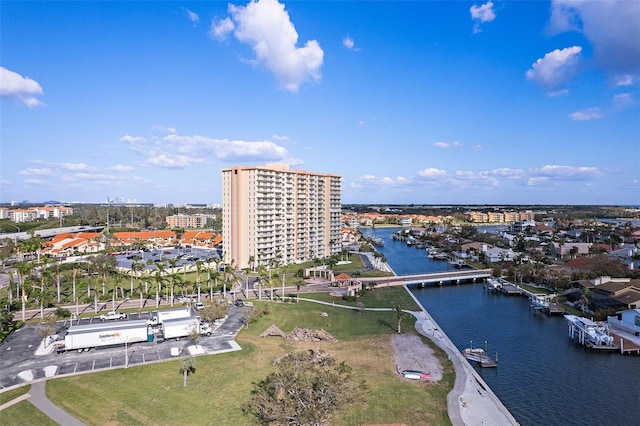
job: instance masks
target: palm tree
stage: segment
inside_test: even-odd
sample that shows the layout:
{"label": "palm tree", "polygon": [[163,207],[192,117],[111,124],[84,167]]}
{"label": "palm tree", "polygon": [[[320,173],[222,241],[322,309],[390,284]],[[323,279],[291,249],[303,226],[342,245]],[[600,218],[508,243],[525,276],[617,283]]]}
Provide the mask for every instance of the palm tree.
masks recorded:
{"label": "palm tree", "polygon": [[51,273],[47,270],[43,270],[40,274],[40,285],[41,286],[37,287],[38,292],[36,296],[39,303],[40,315],[41,320],[44,319],[44,305],[49,303],[48,302],[47,287],[50,282],[52,278]]}
{"label": "palm tree", "polygon": [[396,304],[395,304],[392,309],[397,320],[397,333],[400,334],[401,332],[401,324],[402,320],[406,317],[406,313],[403,310],[400,305]]}
{"label": "palm tree", "polygon": [[195,263],[196,269],[196,275],[197,295],[197,301],[200,302],[201,300],[201,294],[200,296],[201,290],[201,275],[203,268],[203,262],[199,260],[198,259]]}
{"label": "palm tree", "polygon": [[586,309],[588,309],[590,301],[591,293],[590,289],[585,287],[582,291],[581,298],[582,303],[581,304],[582,308],[582,312],[585,313]]}
{"label": "palm tree", "polygon": [[299,296],[300,288],[303,287],[304,287],[308,284],[302,279],[298,279],[295,284],[296,286],[296,303],[299,303]]}
{"label": "palm tree", "polygon": [[183,375],[183,387],[187,388],[187,378],[189,374],[194,374],[196,370],[195,366],[195,362],[193,358],[191,357],[185,357],[181,362],[180,371]]}
{"label": "palm tree", "polygon": [[24,322],[26,319],[26,302],[27,300],[25,292],[25,278],[30,275],[33,268],[33,265],[29,262],[21,261],[16,264],[16,269],[18,273],[19,279],[19,296],[21,296],[22,310],[22,321]]}

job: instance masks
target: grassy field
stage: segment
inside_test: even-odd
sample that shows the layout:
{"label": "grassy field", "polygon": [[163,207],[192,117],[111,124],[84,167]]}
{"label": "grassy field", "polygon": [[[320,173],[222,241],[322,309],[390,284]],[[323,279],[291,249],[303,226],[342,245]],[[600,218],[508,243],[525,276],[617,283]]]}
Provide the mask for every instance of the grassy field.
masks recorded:
{"label": "grassy field", "polygon": [[1,411],[0,412],[0,423],[4,426],[22,426],[26,425],[35,426],[54,426],[58,424],[26,400],[24,400]]}
{"label": "grassy field", "polygon": [[[47,383],[47,394],[53,401],[73,415],[90,425],[129,425],[142,424],[165,425],[173,424],[192,425],[241,425],[254,424],[253,419],[244,415],[240,406],[249,398],[253,383],[263,379],[272,369],[271,363],[274,358],[290,351],[306,349],[323,349],[351,365],[357,377],[366,379],[370,389],[366,402],[336,416],[333,425],[357,425],[371,423],[405,423],[411,425],[450,425],[447,413],[446,395],[453,386],[454,376],[453,367],[441,350],[434,348],[444,367],[444,379],[438,383],[406,382],[396,373],[390,339],[395,330],[396,320],[392,312],[360,312],[306,302],[298,304],[268,304],[270,313],[257,319],[239,333],[236,340],[244,350],[237,352],[196,358],[196,373],[190,377],[187,389],[182,387],[182,377],[179,371],[179,361],[175,361],[52,380]],[[286,332],[301,327],[326,330],[338,338],[338,343],[296,343],[277,337],[260,338],[259,334],[273,323]],[[413,319],[405,319],[403,325],[404,331],[413,331]],[[395,298],[401,289],[389,289],[388,297]]]}
{"label": "grassy field", "polygon": [[11,390],[6,392],[0,393],[0,406],[20,396],[29,392],[31,385],[26,385]]}

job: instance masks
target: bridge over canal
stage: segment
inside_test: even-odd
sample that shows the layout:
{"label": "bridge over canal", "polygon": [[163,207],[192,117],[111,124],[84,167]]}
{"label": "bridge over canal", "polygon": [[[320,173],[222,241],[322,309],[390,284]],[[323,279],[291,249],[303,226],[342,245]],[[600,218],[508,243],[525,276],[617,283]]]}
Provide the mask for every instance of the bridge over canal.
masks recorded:
{"label": "bridge over canal", "polygon": [[492,269],[465,269],[456,271],[405,275],[382,277],[362,277],[358,279],[363,283],[367,284],[375,282],[377,287],[408,285],[417,285],[421,287],[427,285],[458,284],[464,282],[477,282],[492,276]]}

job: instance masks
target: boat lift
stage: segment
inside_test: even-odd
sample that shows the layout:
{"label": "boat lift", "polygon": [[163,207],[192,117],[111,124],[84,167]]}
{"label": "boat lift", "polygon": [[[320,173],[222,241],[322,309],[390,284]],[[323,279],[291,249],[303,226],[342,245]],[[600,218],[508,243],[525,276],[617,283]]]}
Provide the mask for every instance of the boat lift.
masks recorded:
{"label": "boat lift", "polygon": [[[468,361],[473,361],[479,364],[482,368],[489,367],[497,367],[498,355],[496,351],[496,357],[494,361],[487,353],[486,349],[478,348],[473,348],[472,341],[470,341],[470,347],[463,350],[463,354]],[[485,348],[487,344],[485,340]]]}

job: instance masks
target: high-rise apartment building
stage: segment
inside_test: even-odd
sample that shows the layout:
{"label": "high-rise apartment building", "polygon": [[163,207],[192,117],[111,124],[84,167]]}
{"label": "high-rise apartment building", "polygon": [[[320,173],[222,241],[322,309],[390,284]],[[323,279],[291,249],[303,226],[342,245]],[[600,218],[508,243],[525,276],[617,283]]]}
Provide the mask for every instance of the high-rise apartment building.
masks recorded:
{"label": "high-rise apartment building", "polygon": [[224,261],[234,263],[241,268],[262,265],[280,265],[326,257],[341,251],[341,176],[333,174],[322,174],[290,169],[287,164],[268,164],[264,166],[250,167],[238,166],[222,170],[223,193],[222,225]]}

